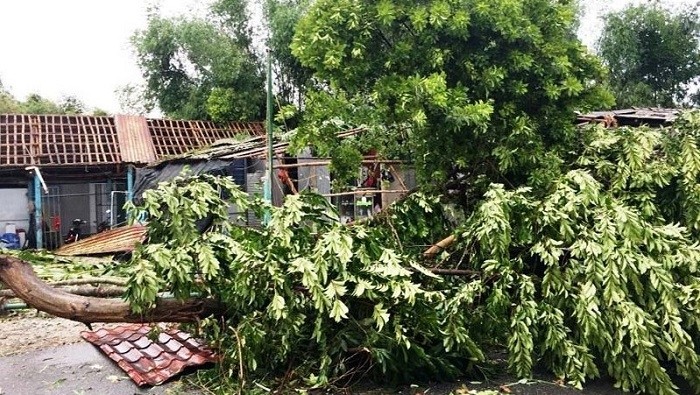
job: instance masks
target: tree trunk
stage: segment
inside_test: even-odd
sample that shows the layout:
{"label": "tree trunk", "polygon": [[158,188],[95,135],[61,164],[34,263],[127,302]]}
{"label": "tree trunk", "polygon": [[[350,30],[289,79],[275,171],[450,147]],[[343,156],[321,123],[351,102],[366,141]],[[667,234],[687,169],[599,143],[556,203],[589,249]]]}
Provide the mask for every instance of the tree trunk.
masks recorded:
{"label": "tree trunk", "polygon": [[128,303],[120,299],[107,299],[74,295],[54,288],[37,278],[30,264],[12,256],[0,255],[0,278],[17,296],[36,309],[56,316],[84,323],[101,322],[192,322],[211,315],[223,314],[224,309],[221,304],[211,299],[192,299],[181,301],[170,299],[159,299],[151,310],[143,314],[135,314],[131,311]]}
{"label": "tree trunk", "polygon": [[[47,284],[47,285],[57,289],[57,290],[71,294],[85,296],[99,297],[104,298],[111,297],[113,298],[123,296],[126,290],[126,287],[112,286],[99,286],[81,285],[71,286],[53,287],[53,284]],[[0,292],[0,297],[13,298],[17,298],[14,291],[11,289],[2,289]]]}

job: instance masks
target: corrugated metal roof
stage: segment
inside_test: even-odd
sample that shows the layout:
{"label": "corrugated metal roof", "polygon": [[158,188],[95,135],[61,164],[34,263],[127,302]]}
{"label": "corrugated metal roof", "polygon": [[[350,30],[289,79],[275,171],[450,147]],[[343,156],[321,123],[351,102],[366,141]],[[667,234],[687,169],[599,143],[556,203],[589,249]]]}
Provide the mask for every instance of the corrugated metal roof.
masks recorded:
{"label": "corrugated metal roof", "polygon": [[601,123],[609,127],[624,126],[638,126],[642,125],[655,126],[666,126],[672,124],[680,113],[679,109],[653,108],[634,108],[630,109],[626,109],[606,111],[597,111],[577,116],[577,120],[578,124]]}
{"label": "corrugated metal roof", "polygon": [[56,255],[70,256],[93,255],[105,255],[133,251],[137,243],[144,240],[147,230],[146,226],[138,225],[127,226],[111,229],[85,238],[76,242],[64,245],[54,252]]}
{"label": "corrugated metal roof", "polygon": [[[216,141],[202,148],[188,151],[177,155],[164,158],[152,164],[148,167],[156,167],[165,162],[192,162],[205,161],[217,159],[223,160],[227,160],[249,158],[261,158],[267,156],[267,143],[266,136],[252,136],[245,139],[228,138]],[[290,144],[288,141],[279,141],[272,144],[274,154],[281,154],[286,152]],[[367,129],[361,128],[342,131],[337,134],[337,138],[348,138],[361,133]]]}
{"label": "corrugated metal roof", "polygon": [[122,115],[118,115],[114,117],[117,136],[123,162],[130,163],[149,163],[156,160],[155,150],[146,119],[140,116]]}
{"label": "corrugated metal roof", "polygon": [[159,385],[178,374],[188,367],[194,367],[216,362],[217,358],[215,353],[201,341],[197,340],[191,335],[178,329],[157,327],[159,332],[156,339],[152,340],[148,336],[154,327],[150,325],[140,324],[129,324],[113,328],[102,328],[95,331],[84,331],[80,333],[84,339],[98,347],[123,370],[138,386],[151,385]]}

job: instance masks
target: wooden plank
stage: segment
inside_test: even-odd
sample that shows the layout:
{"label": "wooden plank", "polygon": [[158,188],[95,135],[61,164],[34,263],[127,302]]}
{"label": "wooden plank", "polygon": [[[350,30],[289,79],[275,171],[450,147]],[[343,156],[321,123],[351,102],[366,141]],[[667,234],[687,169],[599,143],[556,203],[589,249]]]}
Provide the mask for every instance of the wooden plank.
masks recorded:
{"label": "wooden plank", "polygon": [[67,132],[65,128],[61,128],[60,131],[60,135],[62,140],[63,162],[64,164],[68,164],[70,161],[68,153],[68,148],[67,141],[68,143],[68,138],[71,137],[71,141],[72,143],[72,138],[70,133],[65,133]]}
{"label": "wooden plank", "polygon": [[328,197],[338,196],[361,195],[385,194],[394,193],[407,193],[410,191],[405,189],[397,190],[377,190],[371,189],[373,190],[363,190],[343,192],[336,193],[324,194],[321,196]]}
{"label": "wooden plank", "polygon": [[81,139],[81,157],[84,164],[93,164],[91,156],[92,156],[92,152],[91,145],[90,136],[84,122],[84,117],[79,116],[75,116],[78,133]]}

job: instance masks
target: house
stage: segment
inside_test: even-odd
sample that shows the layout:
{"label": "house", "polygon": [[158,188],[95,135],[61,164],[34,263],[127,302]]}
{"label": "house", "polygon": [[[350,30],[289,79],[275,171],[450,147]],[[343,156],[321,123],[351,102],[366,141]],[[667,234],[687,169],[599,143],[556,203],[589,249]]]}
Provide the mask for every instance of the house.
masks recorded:
{"label": "house", "polygon": [[135,170],[154,162],[212,144],[216,141],[242,135],[257,136],[264,134],[264,125],[260,123],[239,123],[215,124],[211,122],[158,119],[127,115],[107,116],[0,114],[0,233],[16,232],[25,237],[30,247],[53,249],[60,246],[74,219],[85,220],[84,233],[95,233],[100,224],[116,225],[126,220],[122,207],[124,202],[132,197]]}
{"label": "house", "polygon": [[[363,160],[356,184],[349,186],[346,191],[331,193],[331,176],[328,166],[331,161],[321,158],[315,158],[307,152],[296,156],[289,156],[289,142],[277,141],[272,144],[274,177],[271,187],[273,205],[280,205],[285,195],[307,191],[315,192],[327,197],[338,209],[343,223],[373,215],[375,211],[389,204],[404,195],[415,186],[414,170],[403,161],[383,160],[374,156],[368,156]],[[145,192],[186,172],[191,175],[204,173],[231,176],[242,189],[250,194],[263,195],[263,184],[266,177],[268,147],[266,137],[255,134],[243,135],[236,137],[219,140],[205,147],[180,154],[169,156],[145,166],[134,168],[135,180],[132,191],[135,199],[139,200]],[[61,255],[100,255],[130,252],[137,243],[144,240],[146,232],[144,225],[136,224],[131,226],[116,228],[62,247],[56,252]],[[228,208],[230,217],[248,226],[259,226],[260,220],[251,212],[244,212],[233,206]],[[338,133],[340,138],[349,138],[364,131],[358,128]]]}
{"label": "house", "polygon": [[[342,221],[347,222],[369,216],[402,196],[415,186],[414,172],[404,161],[384,160],[372,155],[366,156],[358,173],[357,182],[342,192],[331,193],[331,175],[329,169],[330,160],[313,157],[308,151],[292,157],[288,152],[289,142],[277,141],[272,146],[274,175],[271,187],[273,205],[280,205],[285,195],[308,191],[324,195],[338,208]],[[172,179],[187,169],[192,174],[208,173],[232,176],[238,185],[249,194],[263,194],[263,185],[266,178],[268,148],[265,136],[253,136],[246,138],[220,140],[204,148],[167,158],[136,170],[135,196],[139,197],[147,190],[153,188],[160,182]],[[258,219],[251,213],[237,212],[237,208],[231,207],[230,216],[244,218],[247,225],[258,225]],[[363,128],[338,132],[339,138],[350,138],[363,132]]]}

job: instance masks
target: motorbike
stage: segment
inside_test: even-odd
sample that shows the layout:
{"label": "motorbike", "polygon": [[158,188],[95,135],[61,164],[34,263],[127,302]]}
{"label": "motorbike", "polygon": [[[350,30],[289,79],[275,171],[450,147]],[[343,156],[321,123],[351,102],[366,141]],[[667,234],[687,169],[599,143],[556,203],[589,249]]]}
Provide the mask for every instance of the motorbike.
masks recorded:
{"label": "motorbike", "polygon": [[77,241],[81,238],[82,234],[82,225],[86,224],[86,221],[78,218],[79,219],[74,219],[68,233],[64,239],[64,244],[72,243]]}

